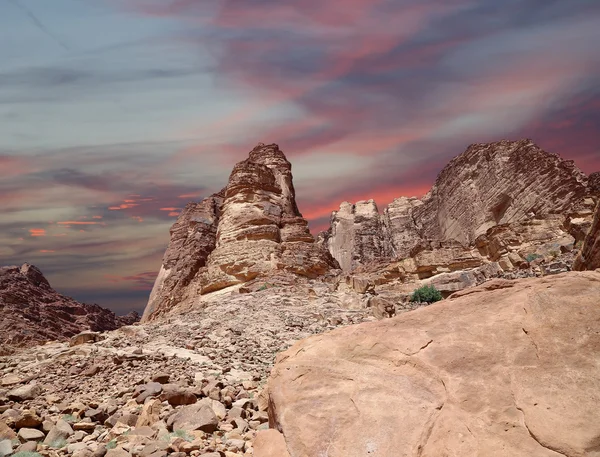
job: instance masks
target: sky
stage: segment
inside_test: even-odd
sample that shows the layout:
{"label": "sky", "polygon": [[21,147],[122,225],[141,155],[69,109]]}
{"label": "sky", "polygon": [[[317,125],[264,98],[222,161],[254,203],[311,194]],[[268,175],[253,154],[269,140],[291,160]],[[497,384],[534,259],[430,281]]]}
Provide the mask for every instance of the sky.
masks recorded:
{"label": "sky", "polygon": [[326,227],[331,213],[342,202],[374,198],[381,208],[396,197],[425,194],[445,164],[472,143],[531,138],[544,149],[572,160],[587,174],[600,170],[600,4],[598,0],[341,0],[334,2],[313,0],[0,0],[0,265],[31,263],[40,267],[55,289],[79,300],[108,307],[120,314],[144,307],[169,239],[169,229],[187,201],[198,201],[223,187],[234,164],[244,159],[257,142],[278,143],[292,163],[298,204],[315,234]]}

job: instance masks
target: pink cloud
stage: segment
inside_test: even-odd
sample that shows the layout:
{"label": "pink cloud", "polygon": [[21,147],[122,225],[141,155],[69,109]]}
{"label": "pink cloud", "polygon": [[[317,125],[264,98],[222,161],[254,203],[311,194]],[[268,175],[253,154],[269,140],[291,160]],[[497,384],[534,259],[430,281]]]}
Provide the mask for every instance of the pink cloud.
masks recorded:
{"label": "pink cloud", "polygon": [[34,229],[29,229],[30,235],[30,236],[35,237],[39,237],[46,236],[46,231],[45,229],[37,228],[32,228]]}

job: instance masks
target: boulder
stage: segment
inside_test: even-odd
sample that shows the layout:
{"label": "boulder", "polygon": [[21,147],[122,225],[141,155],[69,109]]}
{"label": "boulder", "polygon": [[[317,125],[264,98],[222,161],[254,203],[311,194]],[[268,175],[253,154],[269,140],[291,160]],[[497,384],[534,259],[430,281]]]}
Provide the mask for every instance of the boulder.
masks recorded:
{"label": "boulder", "polygon": [[7,395],[8,399],[16,402],[20,402],[28,400],[32,400],[39,396],[43,392],[42,387],[35,383],[32,383],[9,391]]}
{"label": "boulder", "polygon": [[19,430],[18,437],[21,442],[36,441],[40,441],[44,440],[45,436],[43,432],[39,430],[30,428],[23,428]]}
{"label": "boulder", "polygon": [[300,341],[279,356],[268,382],[270,426],[282,431],[289,454],[295,457],[326,455],[332,457],[417,455],[422,457],[448,455],[465,457],[487,455],[511,457],[567,455],[573,457],[600,455],[600,410],[592,399],[600,396],[600,365],[596,362],[600,348],[600,306],[600,272],[569,272],[546,278],[513,281],[493,280],[480,286],[459,292],[440,302],[390,319],[347,327]]}
{"label": "boulder", "polygon": [[44,444],[51,446],[53,446],[57,443],[61,442],[65,440],[72,435],[73,435],[74,431],[69,423],[61,419],[57,421],[56,426],[52,427],[50,431],[44,440]]}
{"label": "boulder", "polygon": [[173,430],[182,430],[189,431],[200,430],[210,434],[218,428],[219,421],[212,408],[211,400],[204,400],[193,405],[185,406],[179,410],[169,418],[167,425],[171,426]]}

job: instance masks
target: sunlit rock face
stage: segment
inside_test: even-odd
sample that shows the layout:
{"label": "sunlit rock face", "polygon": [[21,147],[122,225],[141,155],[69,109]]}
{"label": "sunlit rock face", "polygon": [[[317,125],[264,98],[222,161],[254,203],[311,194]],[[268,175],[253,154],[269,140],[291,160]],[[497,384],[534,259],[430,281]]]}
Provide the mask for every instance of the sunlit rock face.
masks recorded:
{"label": "sunlit rock face", "polygon": [[[541,220],[556,214],[567,215],[596,187],[597,176],[588,185],[588,178],[570,161],[561,159],[558,155],[545,152],[530,140],[504,141],[487,144],[473,144],[463,153],[452,160],[439,174],[432,189],[421,199],[401,197],[393,201],[380,215],[374,202],[343,203],[339,211],[332,213],[331,228],[321,238],[343,269],[348,271],[377,259],[401,259],[413,256],[424,249],[433,249],[437,243],[455,242],[466,247],[473,246],[478,238],[485,235],[493,227],[536,219]],[[559,238],[566,233],[558,233]]]}
{"label": "sunlit rock face", "polygon": [[308,228],[308,224],[299,211],[296,202],[290,163],[276,144],[260,144],[250,152],[248,158],[234,166],[227,185],[223,190],[200,203],[189,204],[171,229],[171,241],[168,247],[143,319],[148,320],[169,311],[172,307],[183,302],[192,302],[202,295],[273,273],[283,271],[311,278],[323,275],[338,265],[325,248],[316,243]]}

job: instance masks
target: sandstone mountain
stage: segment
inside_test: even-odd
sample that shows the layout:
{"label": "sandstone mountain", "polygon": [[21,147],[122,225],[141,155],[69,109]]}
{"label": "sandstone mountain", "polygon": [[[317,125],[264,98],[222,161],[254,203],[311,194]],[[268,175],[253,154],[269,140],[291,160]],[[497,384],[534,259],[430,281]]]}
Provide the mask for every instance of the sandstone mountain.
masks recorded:
{"label": "sandstone mountain", "polygon": [[371,200],[351,204],[346,202],[333,214],[329,231],[321,235],[322,240],[345,272],[376,260],[409,258],[422,249],[431,249],[444,243],[457,243],[466,247],[475,245],[478,238],[496,226],[544,219],[556,214],[566,216],[580,204],[586,195],[595,191],[595,184],[588,189],[588,179],[571,161],[563,160],[557,155],[544,152],[530,140],[504,141],[488,144],[473,144],[463,153],[452,160],[441,172],[431,190],[422,199],[401,197],[393,201],[380,215],[375,202]]}
{"label": "sandstone mountain", "polygon": [[330,274],[329,283],[344,281],[362,293],[368,283],[377,286],[397,301],[422,284],[433,284],[446,296],[458,290],[473,286],[495,277],[512,278],[547,275],[570,270],[577,243],[582,243],[591,227],[594,207],[600,195],[597,173],[587,177],[571,162],[542,150],[529,139],[472,145],[443,169],[429,193],[422,198],[397,197],[380,215],[374,200],[342,204],[339,211],[333,213],[330,230],[320,234],[316,243],[296,205],[290,164],[277,145],[259,145],[251,151],[249,157],[235,166],[224,189],[200,202],[188,204],[171,230],[171,239],[143,317],[147,321],[168,313],[175,307],[200,306],[204,295],[255,279],[283,272],[309,278]]}
{"label": "sandstone mountain", "polygon": [[316,243],[308,228],[308,224],[299,211],[295,199],[295,192],[292,180],[291,165],[277,145],[260,144],[250,152],[248,159],[236,164],[224,189],[199,203],[188,204],[171,230],[171,239],[142,320],[147,321],[167,312],[175,305],[197,301],[201,295],[279,271],[283,271],[311,278],[322,275],[338,266],[326,249]]}
{"label": "sandstone mountain", "polygon": [[0,353],[7,353],[16,347],[53,340],[64,340],[84,330],[100,331],[116,329],[123,325],[129,325],[138,320],[139,316],[135,313],[120,317],[109,310],[96,305],[80,303],[55,291],[39,269],[32,265],[26,264],[19,266],[0,267],[0,339]]}
{"label": "sandstone mountain", "polygon": [[[432,457],[447,455],[466,457],[485,456],[510,457],[549,456],[591,457],[600,455],[600,411],[595,400],[600,394],[600,368],[596,360],[600,349],[600,272],[571,272],[553,277],[515,281],[495,280],[460,293],[442,302],[383,321],[356,325],[303,340],[278,356],[268,384],[270,425],[283,433],[287,455],[293,457],[415,456]],[[257,441],[254,457],[270,457],[268,441],[274,440],[273,448],[281,445],[281,439],[271,433]]]}

